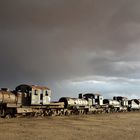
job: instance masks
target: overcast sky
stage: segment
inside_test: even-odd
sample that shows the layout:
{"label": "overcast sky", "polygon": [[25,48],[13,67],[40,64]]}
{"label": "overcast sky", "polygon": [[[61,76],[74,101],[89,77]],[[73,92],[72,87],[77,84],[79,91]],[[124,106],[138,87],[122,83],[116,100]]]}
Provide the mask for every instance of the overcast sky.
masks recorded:
{"label": "overcast sky", "polygon": [[8,0],[0,0],[0,79],[0,87],[8,87],[12,89],[16,86],[23,83],[30,84],[45,85],[52,89],[53,93],[53,99],[57,99],[63,96],[77,97],[78,93],[83,92],[99,92],[107,98],[112,98],[112,96],[117,95],[127,96],[130,98],[140,98],[140,19],[140,0]]}

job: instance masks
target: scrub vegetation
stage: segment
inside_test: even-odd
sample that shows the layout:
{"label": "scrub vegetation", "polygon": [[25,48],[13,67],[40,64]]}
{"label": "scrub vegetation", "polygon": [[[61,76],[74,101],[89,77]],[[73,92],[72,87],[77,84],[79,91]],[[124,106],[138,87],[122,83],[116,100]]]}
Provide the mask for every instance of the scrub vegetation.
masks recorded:
{"label": "scrub vegetation", "polygon": [[140,113],[138,112],[131,112],[129,113],[123,113],[103,114],[93,115],[71,116],[53,117],[39,118],[22,118],[4,119],[0,118],[0,139],[3,140],[36,140],[101,140],[99,139],[107,140],[111,140],[115,139],[120,140],[129,140],[127,139],[139,140],[140,138]]}

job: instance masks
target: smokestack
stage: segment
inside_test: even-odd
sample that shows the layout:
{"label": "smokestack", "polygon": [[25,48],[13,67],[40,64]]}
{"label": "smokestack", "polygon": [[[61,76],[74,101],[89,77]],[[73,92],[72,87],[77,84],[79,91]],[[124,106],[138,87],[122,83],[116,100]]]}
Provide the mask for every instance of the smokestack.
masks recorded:
{"label": "smokestack", "polygon": [[82,99],[83,97],[82,93],[79,94],[79,99]]}

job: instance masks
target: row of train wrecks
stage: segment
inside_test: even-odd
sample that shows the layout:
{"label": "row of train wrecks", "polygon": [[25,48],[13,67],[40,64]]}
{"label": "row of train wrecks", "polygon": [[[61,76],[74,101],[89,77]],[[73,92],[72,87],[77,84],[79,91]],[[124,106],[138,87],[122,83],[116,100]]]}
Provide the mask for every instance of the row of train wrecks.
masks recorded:
{"label": "row of train wrecks", "polygon": [[78,98],[66,97],[62,97],[56,102],[52,102],[51,99],[51,90],[47,87],[38,86],[34,85],[29,85],[23,84],[16,87],[15,90],[11,91],[6,88],[2,88],[0,91],[0,116],[8,118],[12,117],[21,116],[55,116],[59,115],[84,114],[104,113],[119,112],[136,111],[140,110],[140,99],[131,99],[131,100],[125,97],[120,96],[116,96],[111,99],[104,99],[102,95],[100,94],[89,93],[83,94],[79,94]]}

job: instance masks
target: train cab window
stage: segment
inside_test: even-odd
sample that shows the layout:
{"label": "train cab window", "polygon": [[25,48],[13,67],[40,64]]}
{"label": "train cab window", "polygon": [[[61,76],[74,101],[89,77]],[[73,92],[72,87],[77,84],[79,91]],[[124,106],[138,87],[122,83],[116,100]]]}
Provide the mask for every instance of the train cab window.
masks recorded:
{"label": "train cab window", "polygon": [[103,101],[104,104],[109,104],[109,100],[105,99]]}
{"label": "train cab window", "polygon": [[46,91],[45,95],[48,96],[48,91]]}
{"label": "train cab window", "polygon": [[42,102],[43,98],[43,92],[41,92],[40,95],[40,99]]}
{"label": "train cab window", "polygon": [[34,93],[34,95],[38,95],[37,92],[37,90],[35,90]]}
{"label": "train cab window", "polygon": [[130,101],[129,99],[128,104],[131,104],[131,100]]}

